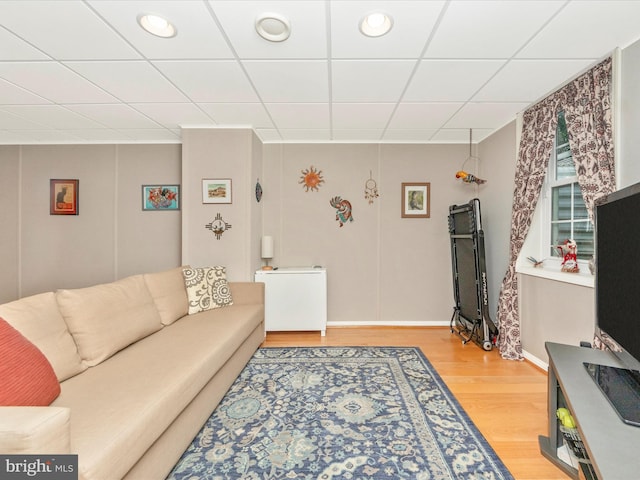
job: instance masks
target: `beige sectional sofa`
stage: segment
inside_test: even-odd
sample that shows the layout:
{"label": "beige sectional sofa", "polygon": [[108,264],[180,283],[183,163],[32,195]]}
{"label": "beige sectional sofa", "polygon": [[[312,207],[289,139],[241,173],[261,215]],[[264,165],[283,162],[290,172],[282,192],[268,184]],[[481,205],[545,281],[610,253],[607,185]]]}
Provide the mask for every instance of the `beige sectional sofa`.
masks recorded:
{"label": "beige sectional sofa", "polygon": [[79,478],[88,480],[128,478],[137,479],[162,479],[167,475],[264,338],[264,283],[229,282],[233,304],[189,315],[187,293],[181,267],[169,271],[133,276],[115,282],[86,288],[44,293],[0,305],[0,316],[40,349],[49,361],[60,384],[60,395],[48,406],[0,406],[0,453],[45,454],[78,453]]}

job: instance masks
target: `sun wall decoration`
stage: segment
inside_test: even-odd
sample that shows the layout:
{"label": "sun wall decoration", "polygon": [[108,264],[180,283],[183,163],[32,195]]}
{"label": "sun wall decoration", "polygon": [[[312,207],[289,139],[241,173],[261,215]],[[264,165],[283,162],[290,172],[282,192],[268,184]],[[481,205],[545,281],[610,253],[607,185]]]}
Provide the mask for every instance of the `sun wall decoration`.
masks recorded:
{"label": "sun wall decoration", "polygon": [[306,192],[310,191],[319,191],[319,188],[324,181],[322,175],[322,171],[315,169],[312,164],[309,169],[305,169],[301,171],[302,174],[298,183],[303,185]]}

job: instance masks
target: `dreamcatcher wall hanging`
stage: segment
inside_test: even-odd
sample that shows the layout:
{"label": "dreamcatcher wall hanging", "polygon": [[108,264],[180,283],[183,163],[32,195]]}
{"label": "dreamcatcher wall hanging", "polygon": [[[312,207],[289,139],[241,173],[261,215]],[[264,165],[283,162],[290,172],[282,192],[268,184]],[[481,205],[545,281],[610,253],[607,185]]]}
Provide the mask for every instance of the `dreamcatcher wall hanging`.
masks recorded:
{"label": "dreamcatcher wall hanging", "polygon": [[465,171],[464,169],[467,162],[472,159],[475,160],[479,160],[478,157],[472,155],[472,128],[469,131],[469,155],[466,159],[462,164],[460,168],[455,175],[457,179],[461,179],[465,183],[470,184],[474,183],[478,185],[486,183],[486,180],[481,179],[472,174]]}
{"label": "dreamcatcher wall hanging", "polygon": [[370,170],[370,177],[365,183],[365,189],[364,198],[368,201],[369,205],[373,204],[374,199],[379,197],[376,181],[372,177],[372,173]]}

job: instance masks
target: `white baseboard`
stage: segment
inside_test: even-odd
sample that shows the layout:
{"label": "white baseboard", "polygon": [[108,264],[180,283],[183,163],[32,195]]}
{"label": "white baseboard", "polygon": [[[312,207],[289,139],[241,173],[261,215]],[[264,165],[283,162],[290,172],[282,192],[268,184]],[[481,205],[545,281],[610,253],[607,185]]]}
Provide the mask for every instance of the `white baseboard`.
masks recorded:
{"label": "white baseboard", "polygon": [[327,327],[359,326],[368,327],[399,327],[403,326],[414,327],[434,327],[449,326],[451,322],[447,321],[403,321],[381,322],[371,321],[373,322],[347,321],[327,321]]}
{"label": "white baseboard", "polygon": [[523,355],[525,359],[526,360],[532,363],[542,369],[546,371],[548,371],[548,364],[543,361],[537,357],[528,352],[523,350]]}

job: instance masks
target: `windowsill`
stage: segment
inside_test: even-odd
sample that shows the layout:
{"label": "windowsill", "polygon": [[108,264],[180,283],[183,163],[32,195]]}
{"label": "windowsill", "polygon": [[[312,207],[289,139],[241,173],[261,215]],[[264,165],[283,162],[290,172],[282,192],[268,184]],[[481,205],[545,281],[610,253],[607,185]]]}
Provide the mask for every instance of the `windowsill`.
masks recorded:
{"label": "windowsill", "polygon": [[576,273],[561,272],[559,263],[553,262],[544,262],[550,264],[538,267],[534,267],[530,265],[516,265],[516,273],[567,283],[593,288],[594,286],[594,276],[590,274],[588,265],[584,264],[580,264],[580,272]]}

